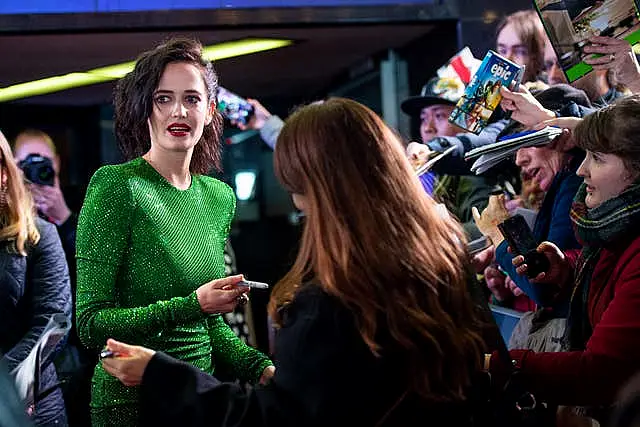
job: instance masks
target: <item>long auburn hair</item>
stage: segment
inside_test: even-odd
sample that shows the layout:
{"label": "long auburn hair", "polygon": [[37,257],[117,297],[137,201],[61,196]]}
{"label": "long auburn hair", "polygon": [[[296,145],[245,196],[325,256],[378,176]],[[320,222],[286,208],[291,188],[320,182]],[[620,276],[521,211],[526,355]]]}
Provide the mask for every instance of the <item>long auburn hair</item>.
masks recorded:
{"label": "long auburn hair", "polygon": [[2,157],[0,163],[0,242],[8,242],[7,248],[26,257],[28,245],[37,243],[40,237],[35,222],[35,213],[31,196],[24,185],[23,178],[13,158],[9,143],[0,131],[0,152]]}
{"label": "long auburn hair", "polygon": [[474,308],[466,289],[465,238],[460,225],[453,219],[439,212],[434,201],[425,194],[405,155],[401,141],[372,110],[354,101],[341,98],[331,98],[302,108],[289,117],[279,136],[275,151],[275,173],[282,184],[292,193],[306,196],[306,215],[300,250],[292,268],[275,287],[269,305],[269,312],[277,325],[281,325],[280,309],[293,300],[302,283],[311,280],[346,305],[353,313],[362,338],[373,354],[379,356],[386,350],[379,339],[382,334],[388,335],[394,348],[401,347],[407,354],[407,381],[413,391],[426,398],[441,400],[455,400],[463,398],[473,371],[479,367],[483,346],[478,332]]}

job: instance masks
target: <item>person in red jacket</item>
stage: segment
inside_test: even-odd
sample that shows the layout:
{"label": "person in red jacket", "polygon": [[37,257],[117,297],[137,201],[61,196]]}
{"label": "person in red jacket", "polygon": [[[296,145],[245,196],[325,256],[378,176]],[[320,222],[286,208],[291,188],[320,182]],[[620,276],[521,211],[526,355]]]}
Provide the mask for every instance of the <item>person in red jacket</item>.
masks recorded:
{"label": "person in red jacket", "polygon": [[[583,119],[572,132],[577,145],[586,151],[586,157],[577,172],[584,180],[577,193],[570,213],[578,239],[583,245],[583,250],[563,252],[551,242],[544,242],[536,249],[550,260],[550,269],[531,280],[541,287],[557,286],[557,298],[570,298],[570,312],[564,340],[565,351],[557,353],[539,353],[516,350],[510,354],[528,389],[538,398],[554,404],[605,407],[613,403],[618,390],[640,367],[640,283],[640,95],[623,99]],[[508,372],[497,355],[493,355],[486,363],[491,372],[497,375]],[[499,239],[489,216],[484,213],[478,224],[483,232]],[[519,274],[525,274],[528,268],[519,255],[513,262]]]}

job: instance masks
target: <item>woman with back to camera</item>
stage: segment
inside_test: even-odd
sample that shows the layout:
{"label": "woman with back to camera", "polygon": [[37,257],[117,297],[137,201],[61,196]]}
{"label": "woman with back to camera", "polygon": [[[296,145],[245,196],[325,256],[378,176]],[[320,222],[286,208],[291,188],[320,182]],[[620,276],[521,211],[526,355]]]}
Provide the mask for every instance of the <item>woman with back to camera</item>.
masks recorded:
{"label": "woman with back to camera", "polygon": [[374,112],[354,101],[338,98],[306,106],[289,117],[275,147],[275,172],[281,183],[289,190],[296,205],[306,213],[301,246],[294,266],[274,289],[268,310],[279,326],[275,345],[277,369],[271,381],[247,396],[231,384],[224,384],[154,351],[109,340],[109,347],[123,356],[103,361],[106,370],[128,385],[141,383],[142,420],[147,423],[219,426],[425,425],[467,426],[470,417],[465,400],[484,345],[479,334],[479,321],[467,290],[465,237],[459,223],[438,211],[435,203],[424,191],[404,154],[402,143]]}
{"label": "woman with back to camera", "polygon": [[[233,309],[249,288],[236,286],[241,276],[224,277],[223,252],[235,207],[233,190],[222,182],[204,175],[213,167],[219,167],[221,120],[215,108],[217,77],[210,63],[202,59],[201,44],[189,39],[174,39],[140,55],[134,70],[118,83],[115,96],[115,124],[118,141],[130,162],[100,168],[91,179],[79,221],[77,242],[78,274],[77,318],[79,336],[87,347],[98,349],[111,337],[157,348],[208,373],[223,370],[242,380],[254,382],[268,378],[273,372],[272,363],[263,354],[241,342],[224,322],[219,314]],[[121,426],[138,425],[138,388],[125,388],[98,364],[92,382],[92,421],[94,426],[117,424]]]}
{"label": "woman with back to camera", "polygon": [[[640,367],[640,351],[637,343],[640,338],[640,207],[640,145],[637,140],[640,133],[640,96],[633,96],[621,100],[582,119],[572,134],[577,145],[586,151],[586,157],[576,173],[585,179],[575,197],[570,214],[579,240],[583,245],[583,250],[562,252],[557,246],[549,242],[543,242],[537,249],[549,259],[551,267],[533,280],[540,289],[552,287],[558,298],[571,298],[565,346],[566,351],[558,353],[539,353],[518,350],[510,352],[525,384],[539,399],[560,405],[607,406],[612,404],[618,390]],[[519,274],[526,274],[527,268],[522,256],[513,259]],[[495,355],[491,360],[491,372],[499,376],[503,370]],[[500,236],[491,225],[478,225],[491,235]]]}
{"label": "woman with back to camera", "polygon": [[[55,226],[37,217],[31,196],[25,187],[23,177],[14,160],[8,143],[0,131],[0,360],[11,371],[26,359],[53,315],[63,315],[71,321],[72,304],[68,270],[63,250]],[[48,360],[41,360],[39,382],[36,388],[36,406],[28,409],[36,426],[67,426],[67,421],[61,389],[57,386],[58,380],[53,362],[54,352]]]}

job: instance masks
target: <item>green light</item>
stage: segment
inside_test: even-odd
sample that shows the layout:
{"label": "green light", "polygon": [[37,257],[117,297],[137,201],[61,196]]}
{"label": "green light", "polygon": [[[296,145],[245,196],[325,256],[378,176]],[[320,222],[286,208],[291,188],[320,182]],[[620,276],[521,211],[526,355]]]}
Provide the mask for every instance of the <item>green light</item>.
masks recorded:
{"label": "green light", "polygon": [[[135,60],[94,69],[83,72],[73,72],[65,75],[55,76],[29,82],[21,83],[6,87],[0,89],[0,102],[19,99],[61,91],[74,88],[115,80],[121,78],[134,69]],[[213,61],[281,48],[292,44],[292,40],[274,39],[243,39],[203,47],[203,55],[206,60]]]}

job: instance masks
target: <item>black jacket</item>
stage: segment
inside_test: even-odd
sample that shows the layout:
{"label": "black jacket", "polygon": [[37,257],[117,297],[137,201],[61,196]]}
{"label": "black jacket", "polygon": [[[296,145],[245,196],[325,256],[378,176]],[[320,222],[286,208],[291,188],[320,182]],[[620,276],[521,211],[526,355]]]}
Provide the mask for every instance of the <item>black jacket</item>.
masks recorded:
{"label": "black jacket", "polygon": [[256,387],[248,396],[234,384],[222,383],[188,364],[176,361],[161,353],[157,353],[146,368],[141,387],[141,425],[166,426],[306,426],[376,426],[388,414],[383,426],[467,426],[469,417],[464,404],[436,404],[422,401],[410,393],[403,397],[407,387],[406,363],[402,360],[401,353],[388,349],[383,358],[374,357],[358,333],[352,313],[337,300],[313,285],[300,292],[287,310],[284,325],[276,337],[276,373],[269,385]]}
{"label": "black jacket", "polygon": [[[29,249],[27,257],[7,252],[6,244],[0,244],[0,349],[3,361],[11,371],[28,355],[53,314],[62,314],[71,319],[71,294],[68,270],[63,250],[55,226],[38,218],[37,225],[40,232],[40,239],[37,245]],[[51,394],[36,405],[35,423],[42,424],[57,417],[65,410],[60,391]],[[40,393],[57,384],[57,377],[52,360],[43,360],[41,366]]]}

